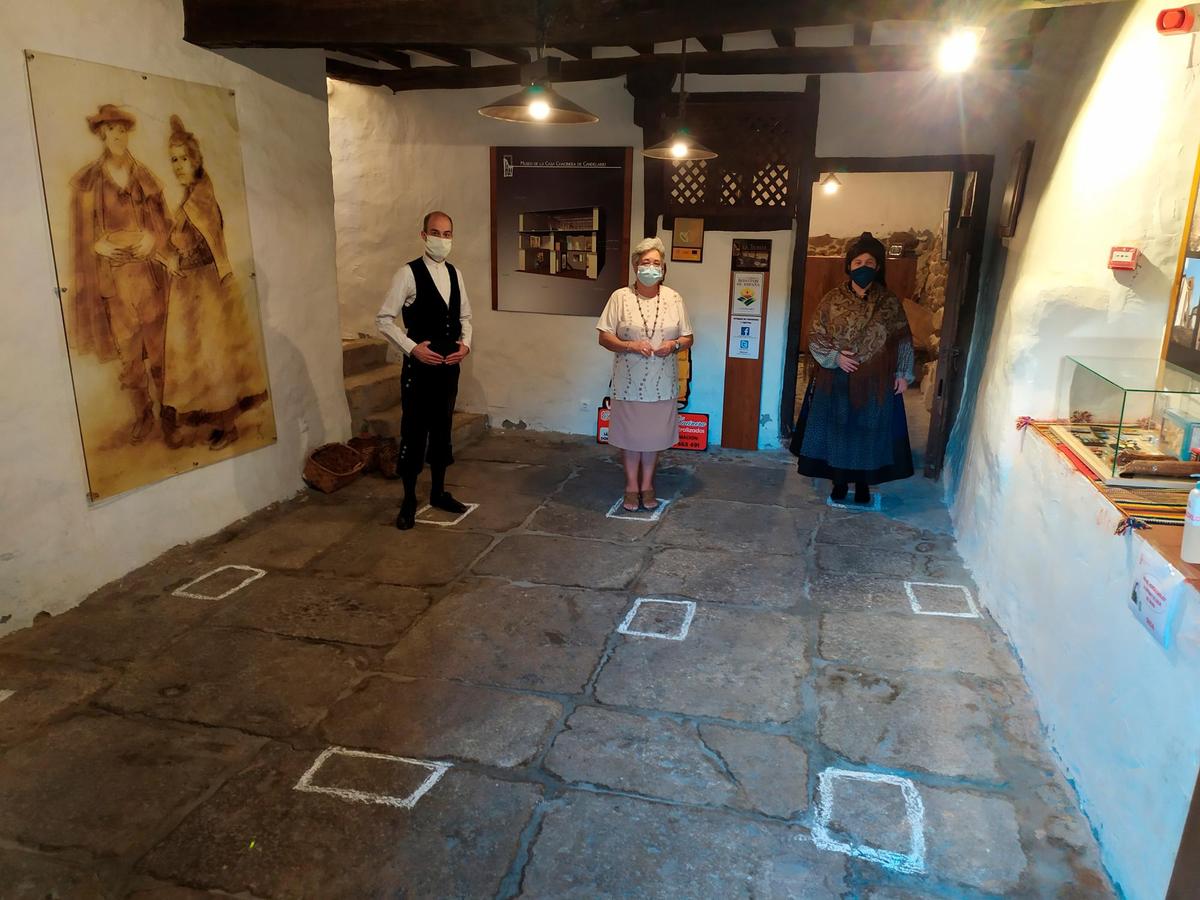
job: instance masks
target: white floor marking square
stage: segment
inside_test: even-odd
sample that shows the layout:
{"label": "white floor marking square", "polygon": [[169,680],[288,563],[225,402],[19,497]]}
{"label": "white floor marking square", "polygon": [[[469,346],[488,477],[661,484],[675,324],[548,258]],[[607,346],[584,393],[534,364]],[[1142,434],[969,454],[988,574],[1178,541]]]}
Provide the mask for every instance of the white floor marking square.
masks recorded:
{"label": "white floor marking square", "polygon": [[626,521],[649,522],[657,522],[672,501],[668,499],[658,498],[658,504],[653,511],[640,510],[633,512],[624,509],[623,505],[624,501],[622,497],[616,501],[606,514],[606,517]]}
{"label": "white floor marking square", "polygon": [[[685,640],[696,612],[696,603],[689,600],[677,600],[646,598],[638,598],[617,630],[619,633],[631,636],[655,638],[676,641]],[[634,630],[629,627],[644,604],[670,604],[684,607],[684,616],[678,632],[673,634],[667,634]]]}
{"label": "white floor marking square", "polygon": [[[904,583],[910,606],[915,614],[922,615],[961,618],[980,618],[980,614],[970,590],[964,586],[938,583],[904,581]],[[959,591],[963,594],[968,611],[960,612],[929,610],[924,609],[918,597],[915,588],[928,587]]]}
{"label": "white floor marking square", "polygon": [[[814,843],[819,848],[871,861],[895,871],[912,874],[924,874],[926,866],[925,858],[924,809],[923,802],[915,785],[910,779],[886,774],[829,768],[821,772],[819,778],[820,801],[812,836]],[[833,811],[833,799],[832,784],[835,779],[858,780],[898,786],[903,795],[911,837],[909,852],[905,854],[841,841],[833,837],[828,828]]]}
{"label": "white floor marking square", "polygon": [[870,502],[867,504],[860,504],[849,501],[834,501],[831,496],[826,498],[826,504],[833,508],[844,510],[860,512],[867,511],[881,511],[882,507],[882,496],[878,493],[872,493]]}
{"label": "white floor marking square", "polygon": [[[410,809],[436,784],[451,767],[450,763],[437,763],[411,759],[384,754],[352,750],[339,747],[329,747],[320,754],[314,763],[301,777],[293,789],[299,791],[330,795],[349,801],[392,806],[397,808]],[[322,766],[330,757],[334,755],[383,760],[415,766],[429,770],[430,774],[414,791],[405,797],[401,797],[347,788],[327,787],[313,784],[312,780]]]}
{"label": "white floor marking square", "polygon": [[16,691],[4,689],[0,689],[0,703],[12,696]]}
{"label": "white floor marking square", "polygon": [[443,527],[451,527],[457,525],[478,508],[480,504],[476,503],[469,503],[465,511],[456,518],[449,521],[443,521],[432,519],[424,519],[420,518],[421,515],[433,509],[432,505],[427,504],[418,510],[415,515],[415,521],[421,524]]}
{"label": "white floor marking square", "polygon": [[[172,592],[172,596],[175,596],[206,600],[219,600],[227,597],[267,574],[266,570],[244,565],[224,565],[202,575]],[[192,592],[188,590],[204,580],[221,572],[232,569],[245,571],[251,573],[238,584],[219,595],[210,595]]]}

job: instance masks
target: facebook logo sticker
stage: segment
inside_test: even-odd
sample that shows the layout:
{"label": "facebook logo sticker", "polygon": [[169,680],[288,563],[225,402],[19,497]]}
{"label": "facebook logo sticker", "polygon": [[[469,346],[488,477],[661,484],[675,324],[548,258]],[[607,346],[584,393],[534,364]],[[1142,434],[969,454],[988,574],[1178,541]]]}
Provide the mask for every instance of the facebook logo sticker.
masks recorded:
{"label": "facebook logo sticker", "polygon": [[750,327],[745,325],[740,327],[740,335],[745,336],[750,336]]}

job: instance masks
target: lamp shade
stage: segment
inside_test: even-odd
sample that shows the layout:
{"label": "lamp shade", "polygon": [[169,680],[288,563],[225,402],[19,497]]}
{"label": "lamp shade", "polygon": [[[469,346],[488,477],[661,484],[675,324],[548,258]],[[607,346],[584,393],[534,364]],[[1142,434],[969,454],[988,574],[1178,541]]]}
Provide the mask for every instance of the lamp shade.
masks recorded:
{"label": "lamp shade", "polygon": [[652,158],[676,161],[687,161],[711,159],[716,158],[718,154],[696,141],[687,128],[679,128],[670,137],[643,150],[643,155]]}
{"label": "lamp shade", "polygon": [[555,92],[549,84],[535,83],[517,92],[485,105],[478,110],[480,115],[509,122],[536,124],[590,124],[599,121],[597,116]]}

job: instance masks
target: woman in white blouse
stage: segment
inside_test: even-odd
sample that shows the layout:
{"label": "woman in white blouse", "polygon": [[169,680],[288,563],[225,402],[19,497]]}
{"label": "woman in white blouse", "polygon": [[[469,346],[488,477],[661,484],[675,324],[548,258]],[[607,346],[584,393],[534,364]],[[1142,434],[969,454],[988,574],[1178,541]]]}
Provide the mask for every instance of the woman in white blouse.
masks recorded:
{"label": "woman in white blouse", "polygon": [[597,325],[600,345],[614,353],[609,443],[623,450],[626,480],[623,507],[632,512],[640,508],[653,509],[658,505],[653,482],[658,453],[673,446],[679,440],[677,415],[678,369],[675,353],[693,346],[693,331],[681,295],[663,284],[665,247],[658,237],[644,239],[635,246],[631,259],[636,276],[632,286],[619,288],[610,297]]}

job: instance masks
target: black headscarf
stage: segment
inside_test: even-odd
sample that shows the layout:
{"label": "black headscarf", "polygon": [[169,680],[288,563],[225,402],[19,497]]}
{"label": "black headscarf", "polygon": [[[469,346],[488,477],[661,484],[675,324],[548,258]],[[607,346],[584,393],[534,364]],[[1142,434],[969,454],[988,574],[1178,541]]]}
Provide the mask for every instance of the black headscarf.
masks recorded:
{"label": "black headscarf", "polygon": [[858,256],[865,253],[870,254],[875,260],[877,264],[877,270],[876,283],[886,286],[886,250],[883,244],[869,232],[863,232],[847,249],[844,266],[847,276],[850,272],[850,263]]}

